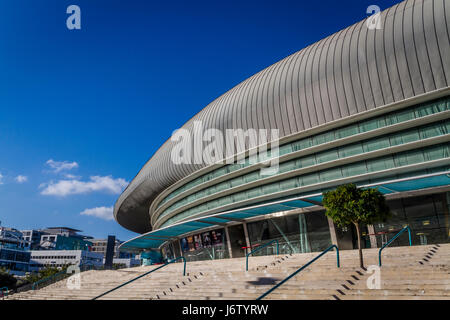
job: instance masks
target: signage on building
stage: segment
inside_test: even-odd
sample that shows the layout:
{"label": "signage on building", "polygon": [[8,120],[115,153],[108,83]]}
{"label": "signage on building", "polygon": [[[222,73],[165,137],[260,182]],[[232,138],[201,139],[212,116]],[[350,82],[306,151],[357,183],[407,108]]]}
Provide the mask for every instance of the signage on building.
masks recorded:
{"label": "signage on building", "polygon": [[210,248],[213,246],[219,246],[223,244],[223,230],[215,230],[211,231],[197,234],[180,239],[181,247],[182,251],[185,252],[199,250],[205,248]]}

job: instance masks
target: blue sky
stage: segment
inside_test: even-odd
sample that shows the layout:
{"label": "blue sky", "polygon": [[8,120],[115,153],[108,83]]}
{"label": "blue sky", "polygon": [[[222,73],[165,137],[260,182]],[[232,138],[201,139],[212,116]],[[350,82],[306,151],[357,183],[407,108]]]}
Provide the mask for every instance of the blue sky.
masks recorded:
{"label": "blue sky", "polygon": [[[253,74],[312,43],[366,17],[366,8],[374,3],[384,10],[398,1],[346,1],[226,1],[62,0],[15,0],[0,2],[0,219],[2,225],[25,229],[53,226],[67,226],[83,230],[85,234],[104,238],[111,233],[124,240],[136,235],[121,227],[113,220],[107,220],[108,209],[113,205],[124,187],[172,132],[214,99]],[[68,30],[66,26],[66,7],[76,3],[81,9],[81,30]],[[107,216],[82,215],[82,212],[103,214]]]}

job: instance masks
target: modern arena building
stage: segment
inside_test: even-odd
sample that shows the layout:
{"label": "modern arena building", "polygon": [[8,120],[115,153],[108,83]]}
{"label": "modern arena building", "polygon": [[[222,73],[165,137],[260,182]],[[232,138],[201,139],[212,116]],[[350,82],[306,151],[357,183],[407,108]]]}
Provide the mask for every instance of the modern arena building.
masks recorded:
{"label": "modern arena building", "polygon": [[[385,195],[393,214],[388,222],[366,226],[363,233],[366,248],[380,247],[406,224],[412,229],[413,245],[450,242],[450,2],[446,0],[411,0],[402,2],[381,12],[378,28],[370,28],[366,19],[327,37],[281,60],[244,81],[209,104],[181,127],[193,133],[195,121],[201,121],[205,129],[279,130],[278,171],[270,176],[260,174],[265,163],[250,161],[250,145],[244,148],[245,161],[230,163],[173,163],[171,155],[178,142],[168,139],[144,166],[119,198],[114,208],[114,217],[120,225],[141,235],[122,244],[123,250],[145,251],[160,250],[167,257],[183,255],[189,260],[243,257],[250,248],[278,238],[281,252],[316,252],[335,244],[341,249],[352,249],[357,247],[354,227],[339,228],[325,216],[321,201],[323,192],[346,183],[354,183],[361,187],[377,188]],[[399,238],[397,245],[407,245],[407,236]]]}

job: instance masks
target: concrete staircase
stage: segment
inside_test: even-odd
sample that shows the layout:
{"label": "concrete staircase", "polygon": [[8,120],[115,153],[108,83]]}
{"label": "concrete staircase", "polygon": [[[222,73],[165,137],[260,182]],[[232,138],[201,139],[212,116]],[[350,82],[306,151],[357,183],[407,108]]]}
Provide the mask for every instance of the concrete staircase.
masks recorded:
{"label": "concrete staircase", "polygon": [[[358,250],[340,251],[341,267],[336,268],[336,252],[329,252],[269,295],[264,299],[327,299],[336,300],[369,299],[443,299],[450,300],[450,244],[407,247],[395,247],[383,249],[380,277],[381,289],[368,289],[367,279],[373,274],[359,267]],[[245,273],[245,258],[209,261],[187,262],[187,276],[182,275],[183,263],[172,264],[106,295],[99,299],[172,299],[195,300],[244,299],[255,299],[320,253],[307,253],[307,254],[249,257],[249,271]],[[10,295],[7,299],[90,299],[144,273],[158,266],[149,266],[110,271],[109,270],[81,272],[81,289],[69,290],[64,280],[39,290]],[[365,266],[378,265],[378,249],[364,249]]]}

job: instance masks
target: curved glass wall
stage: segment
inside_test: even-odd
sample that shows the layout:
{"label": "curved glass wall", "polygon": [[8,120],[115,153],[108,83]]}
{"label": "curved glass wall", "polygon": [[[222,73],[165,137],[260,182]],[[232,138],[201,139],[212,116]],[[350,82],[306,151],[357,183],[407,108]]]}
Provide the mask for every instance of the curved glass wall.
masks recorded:
{"label": "curved glass wall", "polygon": [[[436,100],[424,103],[398,111],[393,112],[365,120],[358,123],[331,130],[326,132],[308,137],[282,145],[279,149],[279,157],[287,154],[352,136],[358,134],[367,132],[397,124],[450,110],[450,97],[445,97]],[[219,177],[250,166],[256,163],[247,157],[244,163],[230,164],[210,172],[189,182],[168,194],[157,206],[158,208],[180,194],[197,186],[208,182]],[[343,153],[351,154],[361,149],[357,144],[356,144],[348,147],[346,151],[342,150]],[[408,137],[400,137],[396,139],[402,143],[408,143]],[[217,184],[217,189],[227,188],[226,185]],[[182,203],[177,207],[184,205],[194,198],[195,196]],[[334,155],[334,151],[330,150],[329,158],[333,159]],[[321,160],[326,161],[327,157],[326,152]],[[415,136],[415,132],[411,132],[410,140]],[[256,179],[256,177],[249,176],[248,180]],[[211,189],[204,194],[210,195]],[[372,144],[376,145],[378,141],[374,140]],[[392,144],[395,145],[395,139]],[[189,199],[189,196],[183,199]],[[378,143],[383,143],[383,140]]]}
{"label": "curved glass wall", "polygon": [[[450,242],[450,192],[435,192],[437,193],[410,196],[394,199],[388,199],[387,204],[391,211],[392,215],[388,221],[375,223],[370,230],[365,224],[361,226],[363,248],[380,248],[406,225],[410,226],[413,245],[426,245]],[[258,220],[247,221],[248,236],[250,247],[255,248],[265,245],[261,250],[254,252],[253,256],[275,255],[277,251],[277,243],[269,243],[274,240],[278,241],[280,254],[317,252],[321,252],[332,244],[330,229],[330,224],[322,208],[304,213],[287,213],[277,217],[268,216],[261,216]],[[228,248],[221,245],[226,242],[224,237],[214,245],[211,240],[211,233],[218,232],[224,234],[224,229],[219,228],[212,231],[194,234],[181,239],[180,245],[184,255],[188,261],[220,259],[228,256]],[[245,235],[242,224],[228,227],[233,258],[246,256]],[[341,227],[335,225],[336,239],[341,249],[358,249],[356,230],[352,225]],[[408,236],[401,236],[390,246],[409,246]],[[173,246],[178,248],[178,242],[173,242]]]}
{"label": "curved glass wall", "polygon": [[[387,221],[373,224],[376,237],[377,247],[381,247],[400,230],[406,225],[410,226],[412,233],[412,241],[413,245],[425,245],[437,243],[446,243],[450,242],[450,192],[445,192],[441,193],[420,195],[392,200],[388,200],[387,203],[391,210],[392,214],[391,218]],[[393,246],[409,246],[408,237],[400,237],[390,245]]]}
{"label": "curved glass wall", "polygon": [[[403,144],[415,142],[448,134],[450,131],[450,119],[436,123],[389,134],[367,140],[349,144],[288,161],[280,164],[278,174],[281,174],[330,162],[347,158],[353,156],[397,146]],[[164,217],[166,215],[181,207],[198,200],[248,183],[266,178],[260,174],[260,169],[212,186],[192,194],[175,203],[166,209],[158,218]],[[330,171],[326,174],[332,181],[340,169]],[[377,169],[382,170],[381,163],[375,163],[370,165],[372,171]]]}
{"label": "curved glass wall", "polygon": [[444,143],[438,145],[389,155],[323,170],[268,184],[239,192],[206,202],[186,210],[164,222],[161,227],[166,226],[198,213],[242,201],[274,193],[330,181],[371,173],[392,169],[395,169],[410,165],[422,163],[435,160],[446,159],[450,157],[450,143]]}
{"label": "curved glass wall", "polygon": [[[280,254],[296,253],[319,252],[324,250],[332,244],[330,234],[329,226],[327,218],[324,213],[324,209],[305,214],[303,213],[261,220],[247,223],[249,240],[252,247],[264,244],[274,240],[278,240]],[[252,254],[258,256],[276,254],[276,242]]]}

